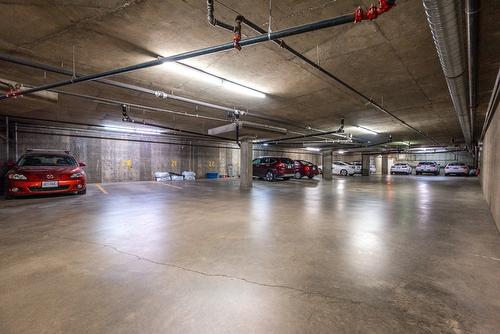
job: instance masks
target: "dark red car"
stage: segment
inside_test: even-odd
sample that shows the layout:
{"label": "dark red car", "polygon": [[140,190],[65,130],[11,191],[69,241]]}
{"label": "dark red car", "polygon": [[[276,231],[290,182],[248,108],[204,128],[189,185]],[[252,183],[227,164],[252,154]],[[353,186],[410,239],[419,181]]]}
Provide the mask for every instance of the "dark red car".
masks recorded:
{"label": "dark red car", "polygon": [[320,170],[319,170],[318,166],[317,166],[310,162],[302,160],[295,160],[295,178],[298,179],[302,178],[302,177],[306,176],[310,179],[311,179],[315,176],[320,174]]}
{"label": "dark red car", "polygon": [[86,178],[85,173],[82,168],[86,165],[78,162],[69,152],[42,152],[28,151],[15,163],[11,163],[9,167],[11,168],[6,175],[6,182],[7,186],[6,193],[7,198],[11,198],[16,196],[42,194],[65,193],[86,194]]}
{"label": "dark red car", "polygon": [[262,157],[254,159],[252,162],[253,168],[253,176],[263,178],[268,181],[273,181],[278,178],[283,178],[281,179],[287,180],[295,176],[295,170],[294,161],[288,158],[276,157]]}

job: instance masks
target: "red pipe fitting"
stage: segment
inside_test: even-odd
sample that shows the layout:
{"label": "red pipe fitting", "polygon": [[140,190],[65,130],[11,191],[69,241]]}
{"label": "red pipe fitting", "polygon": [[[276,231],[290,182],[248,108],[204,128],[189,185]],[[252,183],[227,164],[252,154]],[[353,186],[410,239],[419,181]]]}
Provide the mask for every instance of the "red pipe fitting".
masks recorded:
{"label": "red pipe fitting", "polygon": [[364,16],[364,14],[362,9],[359,5],[359,7],[357,7],[354,13],[354,23],[358,23],[362,21]]}
{"label": "red pipe fitting", "polygon": [[371,20],[375,19],[380,15],[388,11],[395,6],[395,0],[379,0],[379,4],[378,7],[372,4],[365,13],[361,7],[357,7],[354,12],[354,23],[358,23],[364,20]]}

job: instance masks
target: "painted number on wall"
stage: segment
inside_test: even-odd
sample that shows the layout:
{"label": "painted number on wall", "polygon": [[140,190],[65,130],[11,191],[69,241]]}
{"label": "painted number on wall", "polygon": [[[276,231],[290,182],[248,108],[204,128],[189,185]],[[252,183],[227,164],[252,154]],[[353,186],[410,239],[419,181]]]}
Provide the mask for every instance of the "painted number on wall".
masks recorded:
{"label": "painted number on wall", "polygon": [[175,169],[177,166],[177,161],[175,160],[171,160],[170,164],[172,169]]}
{"label": "painted number on wall", "polygon": [[128,168],[131,169],[132,167],[132,160],[123,160],[123,165]]}
{"label": "painted number on wall", "polygon": [[208,163],[208,167],[211,168],[215,168],[216,166],[216,162],[214,161],[209,160]]}

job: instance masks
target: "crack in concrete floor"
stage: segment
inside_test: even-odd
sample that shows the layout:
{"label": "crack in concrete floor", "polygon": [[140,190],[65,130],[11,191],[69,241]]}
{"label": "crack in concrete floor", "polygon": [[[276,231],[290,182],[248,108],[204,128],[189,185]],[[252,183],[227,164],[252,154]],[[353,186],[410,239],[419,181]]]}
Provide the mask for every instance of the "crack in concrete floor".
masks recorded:
{"label": "crack in concrete floor", "polygon": [[171,263],[162,262],[122,250],[117,247],[112,245],[93,241],[89,241],[68,237],[56,235],[44,232],[37,232],[46,237],[82,243],[99,246],[110,249],[118,253],[132,257],[133,257],[140,261],[144,261],[149,263],[168,267],[208,277],[222,278],[232,280],[237,280],[245,283],[263,287],[284,289],[300,293],[309,296],[315,296],[338,302],[347,303],[359,305],[363,302],[352,299],[328,295],[320,292],[308,290],[286,285],[272,284],[259,282],[240,277],[223,274],[216,274],[205,272]]}

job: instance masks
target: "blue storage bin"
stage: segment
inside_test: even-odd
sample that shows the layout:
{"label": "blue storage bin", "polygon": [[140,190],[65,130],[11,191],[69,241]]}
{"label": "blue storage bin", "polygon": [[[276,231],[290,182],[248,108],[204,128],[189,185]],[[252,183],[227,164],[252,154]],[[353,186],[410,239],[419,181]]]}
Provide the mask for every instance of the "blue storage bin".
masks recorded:
{"label": "blue storage bin", "polygon": [[218,177],[218,173],[216,172],[209,172],[206,174],[208,179],[217,179]]}

